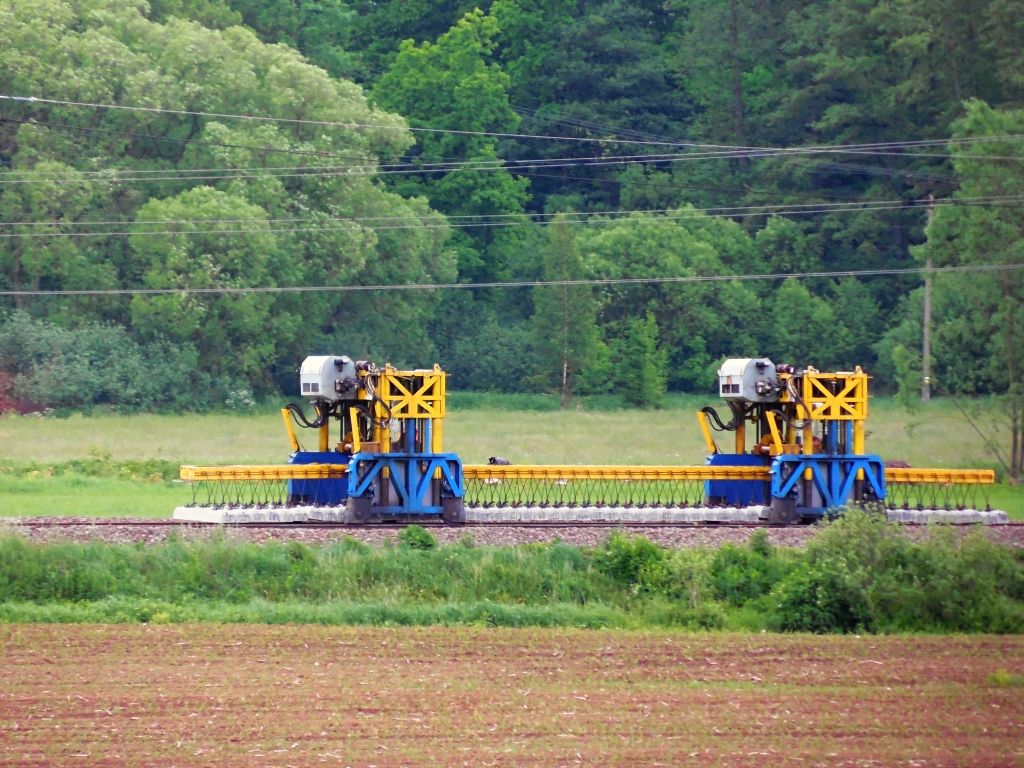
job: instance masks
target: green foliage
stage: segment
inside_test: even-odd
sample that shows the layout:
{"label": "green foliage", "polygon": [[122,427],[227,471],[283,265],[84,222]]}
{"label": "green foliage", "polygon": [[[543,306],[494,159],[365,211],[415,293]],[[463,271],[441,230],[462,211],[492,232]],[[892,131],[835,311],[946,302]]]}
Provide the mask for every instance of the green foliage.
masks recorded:
{"label": "green foliage", "polygon": [[806,558],[783,579],[772,598],[778,600],[777,627],[789,631],[833,632],[872,631],[962,631],[1019,632],[1024,626],[1024,612],[1019,602],[1024,579],[1021,560],[975,531],[959,543],[952,531],[934,531],[924,543],[914,544],[893,524],[887,523],[883,517],[850,509],[808,544]]}
{"label": "green foliage", "polygon": [[226,377],[214,378],[208,372],[197,370],[197,355],[190,343],[173,344],[158,336],[148,343],[136,342],[123,328],[112,325],[89,323],[71,329],[33,318],[23,311],[16,311],[0,324],[0,369],[7,377],[0,381],[0,410],[69,409],[108,405],[120,410],[178,411],[225,406],[233,382]]}
{"label": "green foliage", "polygon": [[[484,174],[472,168],[455,168],[439,176],[433,172],[422,178],[405,174],[395,181],[395,188],[409,195],[426,194],[435,208],[451,216],[501,216],[522,212],[527,198],[526,183],[500,168],[495,139],[487,133],[513,131],[520,120],[508,102],[509,77],[493,59],[497,29],[494,19],[477,9],[468,13],[433,43],[404,40],[389,70],[377,81],[372,93],[377,104],[407,116],[416,124],[444,130],[419,132],[414,152],[417,163],[436,163],[454,159],[499,166]],[[452,237],[459,254],[459,272],[465,279],[488,280],[500,276],[487,254],[496,236],[494,227],[471,227]]]}
{"label": "green foliage", "polygon": [[662,589],[669,579],[666,552],[644,537],[632,536],[616,531],[611,534],[596,555],[596,563],[600,570],[623,585],[635,591],[649,591],[656,592]]}
{"label": "green foliage", "polygon": [[1005,669],[1001,668],[988,675],[988,683],[994,687],[1005,688],[1019,688],[1024,687],[1024,675],[1011,672]]}
{"label": "green foliage", "polygon": [[114,461],[108,453],[92,449],[86,458],[52,464],[0,462],[0,474],[18,477],[57,477],[78,475],[93,478],[110,478],[146,482],[162,482],[178,479],[180,463],[158,459],[147,459],[124,461]]}
{"label": "green foliage", "polygon": [[351,538],[313,547],[296,542],[257,545],[228,540],[223,534],[189,542],[175,537],[156,545],[115,545],[97,542],[32,544],[17,536],[0,536],[0,621],[291,621],[380,624],[475,623],[509,626],[674,626],[697,630],[732,629],[826,632],[1024,632],[1024,558],[976,533],[958,541],[953,533],[937,532],[918,544],[882,521],[859,512],[850,512],[821,532],[803,552],[772,548],[763,533],[753,536],[745,547],[730,546],[715,551],[662,549],[646,539],[614,532],[601,547],[589,551],[557,543],[498,548],[462,542],[441,547],[423,527],[409,527],[398,537],[398,546],[370,547]]}
{"label": "green foliage", "polygon": [[649,338],[636,345],[652,364],[650,381],[656,384],[661,352],[649,350],[651,330],[647,316],[653,316],[660,348],[667,351],[666,382],[667,388],[706,392],[722,357],[764,345],[756,340],[760,313],[758,297],[747,284],[736,282],[685,282],[686,278],[763,270],[755,265],[758,259],[751,239],[734,223],[712,218],[686,207],[664,217],[641,215],[602,221],[600,226],[580,228],[576,238],[588,276],[601,279],[680,278],[679,284],[633,283],[603,287],[599,295],[598,315],[606,328],[606,343],[621,350],[631,322],[633,335]]}
{"label": "green foliage", "polygon": [[735,606],[740,606],[763,597],[771,592],[787,573],[788,565],[786,558],[772,548],[765,531],[759,530],[753,534],[745,547],[727,544],[715,551],[710,567],[712,592],[715,598]]}
{"label": "green foliage", "polygon": [[[941,266],[1002,266],[1008,268],[956,274],[935,278],[935,341],[933,345],[936,374],[944,391],[956,394],[998,393],[1007,397],[1006,422],[1011,450],[999,452],[998,457],[1005,470],[1015,481],[1024,477],[1024,369],[1019,362],[1024,356],[1024,283],[1011,265],[1019,265],[1024,257],[1024,224],[1016,213],[1004,206],[952,205],[939,207],[927,229],[927,242],[911,250],[920,259]],[[1024,141],[1018,137],[1024,129],[1024,110],[997,110],[978,100],[965,103],[965,114],[953,124],[955,139],[1012,135],[1013,140],[981,140],[950,144],[954,165],[962,180],[954,198],[974,199],[1012,194],[1018,176],[1005,159],[1024,160]]]}
{"label": "green foliage", "polygon": [[534,377],[542,388],[559,393],[562,407],[566,407],[575,394],[599,392],[607,388],[609,381],[608,350],[599,338],[596,319],[597,305],[591,287],[569,284],[584,277],[584,267],[577,243],[575,229],[563,216],[557,216],[548,227],[548,241],[542,252],[541,279],[553,284],[536,287],[533,292],[535,311],[532,319],[534,346],[537,351],[539,373]]}
{"label": "green foliage", "polygon": [[[445,248],[443,221],[421,200],[407,200],[378,186],[372,176],[379,158],[400,154],[412,141],[399,117],[372,108],[356,85],[331,78],[286,47],[263,44],[246,28],[207,29],[183,16],[197,17],[218,26],[233,23],[232,11],[217,3],[160,3],[145,17],[143,6],[96,0],[72,6],[57,0],[40,3],[17,1],[0,9],[7,40],[0,62],[7,92],[29,95],[59,91],[68,99],[168,109],[163,113],[58,108],[25,102],[14,106],[0,130],[0,171],[32,183],[5,184],[0,195],[0,214],[31,238],[9,238],[0,245],[0,286],[11,289],[222,289],[454,280],[455,254]],[[232,388],[264,393],[274,387],[273,367],[291,367],[312,346],[336,347],[337,318],[344,317],[345,353],[393,358],[430,351],[429,336],[410,319],[429,314],[438,297],[422,293],[390,296],[386,314],[372,301],[350,302],[340,294],[137,294],[133,297],[71,297],[67,301],[31,304],[33,315],[71,329],[104,321],[124,328],[135,343],[171,345],[175,374],[187,366],[195,378],[178,389],[183,399],[201,404],[213,381],[229,376]],[[415,217],[425,227],[377,230],[365,224],[367,217]],[[306,174],[304,168],[351,162],[370,172]],[[193,112],[271,116],[293,122],[241,121],[186,114]],[[68,237],[99,222],[122,234]],[[302,127],[301,120],[332,124],[330,131]],[[120,363],[111,352],[98,366],[111,369]],[[138,408],[129,390],[121,399]],[[271,226],[271,219],[293,223]]]}
{"label": "green foliage", "polygon": [[438,544],[436,537],[424,527],[416,525],[411,525],[406,527],[399,533],[398,540],[399,545],[405,547],[416,550],[427,550],[437,548]]}
{"label": "green foliage", "polygon": [[[942,266],[1019,262],[1019,224],[1006,204],[940,205],[925,238],[923,205],[926,196],[997,199],[1014,193],[1014,163],[992,159],[1017,154],[1019,141],[972,141],[982,136],[1018,136],[1024,84],[1019,7],[1013,0],[668,0],[497,0],[479,5],[461,0],[156,0],[145,5],[102,0],[12,0],[0,7],[0,79],[5,93],[170,110],[149,112],[8,101],[0,131],[0,218],[10,230],[0,244],[0,288],[13,290],[350,286],[543,280],[553,272],[579,278],[686,278],[910,267],[930,256]],[[55,328],[98,335],[87,354],[60,353],[60,365],[89,374],[77,388],[40,362],[0,370],[0,404],[27,388],[64,407],[215,407],[292,386],[295,365],[306,353],[335,352],[415,367],[438,361],[458,374],[459,388],[514,392],[530,386],[569,396],[606,393],[657,402],[657,392],[615,378],[627,337],[652,315],[668,391],[708,391],[722,357],[764,355],[827,367],[863,365],[881,390],[912,392],[920,370],[919,277],[886,275],[869,279],[642,284],[464,291],[457,300],[429,291],[64,296],[60,301],[2,297],[0,310],[22,309]],[[935,280],[935,391],[1003,394],[1019,415],[1019,279],[994,271]],[[871,143],[971,137],[943,152],[827,152],[828,145]],[[559,211],[587,218],[571,241],[543,227]],[[1011,424],[1006,474],[1021,475],[1024,426]],[[823,147],[815,153],[729,152],[731,147]],[[287,123],[212,117],[200,112],[283,118]],[[603,211],[647,211],[613,219],[590,216]],[[792,204],[806,216],[771,215]],[[409,163],[378,175],[379,163]],[[682,141],[699,151],[676,158]]]}
{"label": "green foliage", "polygon": [[625,327],[621,339],[614,345],[614,356],[617,366],[616,384],[628,406],[644,408],[660,406],[666,391],[668,356],[664,349],[659,348],[657,323],[651,312],[644,318],[631,318],[625,321]]}

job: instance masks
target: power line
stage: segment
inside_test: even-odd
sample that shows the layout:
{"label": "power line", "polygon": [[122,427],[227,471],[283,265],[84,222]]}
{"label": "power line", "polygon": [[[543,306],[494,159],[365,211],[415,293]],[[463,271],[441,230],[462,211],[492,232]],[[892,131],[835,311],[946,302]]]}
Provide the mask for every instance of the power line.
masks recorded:
{"label": "power line", "polygon": [[[624,164],[670,163],[700,159],[719,159],[723,157],[714,153],[675,153],[671,154],[623,155],[506,160],[498,157],[456,161],[381,163],[366,160],[359,165],[226,167],[157,169],[125,169],[113,168],[90,171],[78,171],[75,177],[48,176],[38,171],[8,171],[0,176],[0,184],[65,183],[81,183],[95,178],[107,182],[137,182],[214,180],[248,178],[291,178],[433,173],[460,170],[506,170],[510,171],[568,167],[583,167]],[[1024,156],[957,155],[956,158],[1024,161]],[[859,171],[882,172],[888,175],[901,175],[907,172],[897,169],[879,169],[866,166],[855,166]],[[772,154],[763,153],[759,157],[779,157],[783,151]],[[929,155],[929,157],[955,157],[951,155]],[[126,171],[124,176],[108,175]]]}
{"label": "power line", "polygon": [[[620,210],[564,213],[506,213],[444,216],[445,222],[437,222],[444,215],[438,212],[423,215],[328,217],[319,220],[301,217],[257,218],[77,221],[73,222],[38,221],[32,222],[0,222],[1,227],[19,227],[38,226],[57,227],[219,224],[324,223],[345,223],[346,227],[336,228],[324,226],[309,227],[308,231],[330,231],[353,229],[355,225],[376,222],[389,224],[405,222],[412,226],[424,221],[429,225],[458,227],[514,225],[522,223],[551,224],[556,217],[562,217],[565,223],[591,224],[601,217],[613,217],[606,223],[620,223],[624,221],[648,221],[628,217],[639,215],[660,215],[651,222],[706,217],[711,218],[724,217],[798,214],[804,212],[818,213],[924,207],[930,204],[928,200],[868,200],[828,203],[734,206],[683,209],[677,208]],[[100,232],[65,232],[3,233],[0,237],[14,237],[91,236],[153,234],[216,234],[259,233],[271,231],[307,231],[301,228],[287,230],[226,230],[204,231],[173,230],[149,231],[143,230],[126,233]],[[1024,195],[959,198],[935,201],[936,205],[962,205],[966,206],[997,205],[1024,202]],[[397,228],[388,226],[375,227],[371,223],[368,228]]]}
{"label": "power line", "polygon": [[78,126],[34,119],[23,119],[0,116],[0,123],[5,122],[21,124],[34,128],[41,126],[62,130],[87,133],[96,133],[137,138],[160,142],[188,145],[207,146],[222,148],[243,149],[262,152],[333,158],[350,156],[343,153],[262,146],[246,145],[188,138],[184,139],[130,131],[123,131],[85,126]]}
{"label": "power line", "polygon": [[843,277],[903,276],[913,274],[969,273],[1016,270],[1024,268],[1024,263],[934,267],[917,267],[859,270],[821,271],[789,273],[677,276],[665,277],[599,278],[560,280],[501,281],[469,283],[412,283],[391,285],[292,286],[179,288],[77,289],[37,290],[0,290],[0,296],[33,297],[171,295],[229,295],[252,294],[340,293],[382,291],[459,290],[519,288],[556,286],[606,286],[648,284],[680,284],[722,282],[769,281],[792,279],[833,279]]}
{"label": "power line", "polygon": [[[118,135],[160,142],[252,150],[256,152],[278,153],[329,158],[351,158],[351,153],[320,151],[312,151],[201,140],[193,138],[182,139],[143,133],[72,125],[45,121],[0,117],[0,122],[9,122],[23,124],[33,128],[44,126],[61,130]],[[647,179],[633,181],[602,177],[574,175],[570,177],[539,173],[520,167],[515,170],[519,176],[534,178],[550,178],[565,181],[583,182],[600,180],[602,184],[637,185],[668,189],[699,189],[704,191],[736,193],[741,194],[756,193],[775,197],[795,194],[806,195],[806,192],[784,192],[779,190],[747,189],[732,189],[690,184],[668,184],[651,181]],[[908,176],[918,178],[923,177],[934,180],[955,181],[953,177],[938,174],[932,171],[926,172],[869,166],[860,166],[838,163],[824,163],[819,168],[829,168],[867,175]],[[848,198],[849,195],[837,195],[818,192],[815,196],[836,199]],[[511,164],[517,160],[505,160]]]}
{"label": "power line", "polygon": [[[376,231],[409,229],[486,228],[510,227],[530,223],[547,226],[557,223],[572,224],[619,224],[623,223],[652,224],[663,222],[708,218],[746,218],[758,216],[792,216],[823,213],[863,212],[925,207],[925,201],[906,202],[894,200],[827,204],[797,204],[790,206],[753,206],[722,208],[692,209],[674,214],[645,218],[630,218],[628,214],[655,213],[659,211],[620,211],[622,215],[605,219],[607,212],[564,214],[560,223],[549,219],[537,222],[530,218],[531,214],[495,214],[490,217],[500,220],[438,221],[429,217],[373,217],[330,220],[344,222],[344,226],[325,226],[242,229],[219,229],[197,230],[179,229],[85,232],[56,232],[2,233],[0,239],[37,238],[161,236],[170,235],[291,234],[305,232],[330,232],[369,229]],[[991,206],[1015,206],[1024,203],[1024,196],[967,198],[937,202],[936,205]],[[192,224],[251,222],[257,224],[290,221],[265,219],[201,220],[177,220],[177,223]],[[165,224],[174,222],[154,220],[147,223]],[[114,224],[132,225],[140,222],[114,222]],[[383,221],[388,223],[375,225],[363,222]],[[4,226],[20,226],[8,221]],[[51,221],[34,225],[54,225]],[[417,223],[389,223],[412,221]]]}
{"label": "power line", "polygon": [[982,141],[1006,141],[1022,139],[1020,135],[973,137],[962,139],[928,140],[870,143],[831,146],[827,145],[790,148],[741,146],[679,141],[657,141],[561,136],[421,127],[387,124],[302,119],[189,110],[72,101],[30,96],[0,95],[0,100],[31,104],[49,104],[96,109],[108,109],[177,115],[191,117],[209,117],[264,122],[356,129],[375,129],[503,138],[532,139],[572,142],[616,143],[649,146],[691,147],[712,150],[707,154],[719,156],[715,153],[728,152],[737,157],[756,157],[765,152],[785,154],[798,153],[860,153],[897,147],[944,145],[950,143],[968,143]]}
{"label": "power line", "polygon": [[[51,175],[36,170],[20,171],[9,171],[0,175],[0,184],[61,183],[78,183],[95,180],[110,182],[138,182],[254,178],[318,177],[432,173],[459,170],[507,170],[608,165],[631,163],[673,162],[690,158],[680,154],[550,158],[529,160],[505,160],[496,158],[418,163],[414,162],[383,164],[369,161],[356,165],[230,167],[155,169],[130,169],[112,168],[89,171],[77,171],[74,177]],[[130,175],[118,176],[109,175],[123,171]]]}
{"label": "power line", "polygon": [[[207,141],[196,139],[177,139],[149,134],[84,127],[41,121],[34,121],[0,117],[0,121],[24,123],[34,127],[44,125],[64,130],[107,133],[159,141],[245,149],[262,152],[288,153],[296,155],[337,158],[350,158],[351,154],[320,151],[292,150],[266,146],[256,146]],[[662,155],[658,156],[630,156],[576,159],[565,158],[563,160],[593,165],[624,164],[628,161],[656,163],[698,159],[728,159],[750,155],[750,151],[757,148],[737,148],[736,151],[723,153],[691,153],[685,156]],[[923,172],[914,170],[834,163],[821,164],[821,168],[869,175],[900,176],[955,181],[954,177],[938,174],[933,171]],[[1017,138],[1013,136],[992,136],[957,139],[946,139],[847,145],[851,153],[866,154],[869,147],[916,147],[946,145],[950,143],[967,144],[988,140],[1004,140]],[[495,159],[491,165],[484,167],[478,165],[473,169],[484,171],[514,169],[519,176],[543,179],[546,175],[530,171],[545,163],[552,163],[551,159],[528,160],[518,159]],[[432,168],[412,163],[370,166],[370,174],[440,172],[458,167],[458,162],[447,159],[438,163],[452,163],[446,168],[436,163]],[[173,181],[215,181],[233,177],[193,175],[186,177],[188,170],[177,169],[163,172],[180,176]],[[773,154],[760,153],[764,157],[773,157],[784,151],[788,156],[797,151],[838,151],[844,147],[810,147],[779,150]],[[1018,159],[1006,156],[958,155],[970,159]],[[907,157],[919,157],[924,153],[884,153]],[[572,179],[584,181],[594,178],[576,175]],[[76,183],[77,179],[59,180],[54,183]],[[774,196],[784,194],[778,190],[764,193]],[[545,167],[567,167],[564,163]],[[110,179],[119,183],[126,183],[125,179]],[[602,178],[603,184],[611,181],[625,182]],[[29,183],[43,183],[32,178]],[[466,163],[478,163],[481,161],[462,161]],[[938,157],[952,157],[949,155],[934,155]],[[711,191],[729,191],[712,188]],[[0,184],[9,183],[0,179]],[[657,184],[661,188],[669,185]],[[138,174],[147,171],[133,171]],[[301,175],[313,175],[307,172]]]}
{"label": "power line", "polygon": [[114,109],[149,113],[170,114],[189,117],[207,117],[253,121],[352,129],[370,129],[404,131],[419,133],[437,133],[449,135],[476,136],[487,136],[497,138],[539,139],[572,142],[615,143],[654,146],[703,146],[684,142],[664,142],[598,138],[570,137],[521,134],[507,132],[476,131],[409,126],[405,124],[397,125],[274,117],[148,107],[107,104],[9,95],[0,95],[0,99],[22,103],[50,104],[97,109]]}

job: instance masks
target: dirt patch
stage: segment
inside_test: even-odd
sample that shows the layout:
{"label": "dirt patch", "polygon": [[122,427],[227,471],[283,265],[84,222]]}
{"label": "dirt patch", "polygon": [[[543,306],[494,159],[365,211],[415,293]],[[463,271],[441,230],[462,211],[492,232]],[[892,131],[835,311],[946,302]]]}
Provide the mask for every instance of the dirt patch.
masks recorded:
{"label": "dirt patch", "polygon": [[10,766],[65,765],[258,766],[470,766],[649,765],[1006,766],[1024,763],[1024,699],[1019,688],[994,684],[989,677],[999,670],[1024,673],[1024,637],[817,637],[450,628],[411,629],[238,626],[68,626],[10,625],[0,627],[5,677],[0,695],[0,764]]}

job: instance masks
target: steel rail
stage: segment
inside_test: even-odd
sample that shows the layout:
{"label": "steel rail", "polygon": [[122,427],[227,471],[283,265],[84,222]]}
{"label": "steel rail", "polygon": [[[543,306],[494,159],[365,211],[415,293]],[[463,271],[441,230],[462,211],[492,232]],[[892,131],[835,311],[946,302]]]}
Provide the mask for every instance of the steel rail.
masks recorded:
{"label": "steel rail", "polygon": [[[606,528],[709,528],[713,529],[732,528],[780,528],[764,522],[720,521],[633,522],[629,521],[492,521],[488,522],[468,521],[457,525],[435,520],[416,520],[405,521],[383,521],[364,524],[340,525],[336,523],[310,521],[286,523],[278,522],[258,522],[232,523],[231,527],[259,529],[310,530],[333,530],[341,532],[364,530],[400,530],[412,525],[429,528],[458,530],[464,528],[520,528],[543,529]],[[136,527],[140,528],[183,527],[216,528],[225,525],[221,523],[160,519],[99,518],[95,519],[35,518],[9,518],[8,523],[12,528],[23,527],[51,528],[72,527]],[[1024,528],[1024,520],[987,524],[985,529]],[[899,522],[899,527],[927,529],[930,524],[911,522]],[[818,523],[811,523],[791,528],[810,528]],[[950,525],[977,525],[973,523],[962,524],[950,523]]]}

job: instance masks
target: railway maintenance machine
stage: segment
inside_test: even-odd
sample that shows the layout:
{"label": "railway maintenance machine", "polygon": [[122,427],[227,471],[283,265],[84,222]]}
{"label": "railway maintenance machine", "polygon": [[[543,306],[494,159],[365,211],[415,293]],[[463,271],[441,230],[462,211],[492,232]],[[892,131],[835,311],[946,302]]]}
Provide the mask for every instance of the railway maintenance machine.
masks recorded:
{"label": "railway maintenance machine", "polygon": [[[281,409],[292,450],[288,465],[181,468],[181,478],[192,485],[193,503],[175,510],[174,519],[216,523],[319,522],[357,523],[430,517],[450,522],[631,522],[790,523],[815,520],[852,504],[876,502],[893,520],[911,522],[1000,523],[1008,516],[978,502],[995,480],[993,470],[892,467],[864,449],[869,377],[861,370],[825,373],[809,366],[777,365],[767,358],[725,359],[718,372],[718,391],[728,410],[705,407],[697,413],[707,447],[707,462],[693,466],[524,465],[503,460],[464,467],[457,454],[442,451],[446,377],[438,365],[429,370],[400,370],[335,355],[307,357],[299,371],[299,389],[303,402]],[[295,425],[314,434],[316,449],[302,448]],[[716,433],[727,433],[720,448]]]}
{"label": "railway maintenance machine", "polygon": [[[886,498],[886,474],[883,459],[865,452],[865,424],[868,408],[868,376],[858,367],[851,372],[821,373],[812,367],[800,368],[790,365],[776,365],[768,358],[727,359],[718,370],[718,388],[729,409],[729,419],[724,421],[715,409],[706,407],[697,413],[709,452],[708,464],[713,467],[738,466],[767,467],[769,480],[711,480],[707,482],[707,501],[711,504],[768,506],[768,522],[784,524],[808,517],[818,517],[851,503],[884,502]],[[712,432],[732,432],[732,452],[721,452]]]}
{"label": "railway maintenance machine", "polygon": [[[254,522],[260,520],[291,522],[315,519],[327,522],[359,523],[410,516],[437,516],[450,523],[465,522],[463,467],[458,455],[442,452],[446,373],[437,366],[428,370],[398,370],[389,365],[381,369],[371,362],[355,361],[346,356],[307,356],[299,370],[299,388],[305,404],[290,403],[281,411],[292,450],[288,466],[182,467],[181,478],[221,490],[212,506],[228,509],[228,514],[191,509],[175,518],[217,522]],[[295,425],[315,432],[316,450],[304,449],[296,433]],[[284,481],[286,494],[283,504],[273,488]]]}

